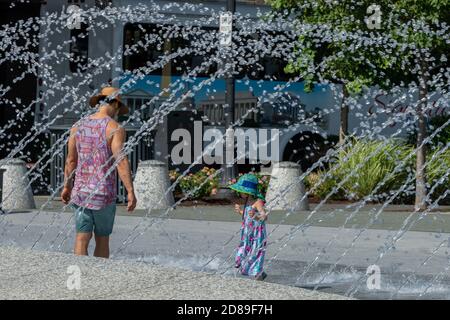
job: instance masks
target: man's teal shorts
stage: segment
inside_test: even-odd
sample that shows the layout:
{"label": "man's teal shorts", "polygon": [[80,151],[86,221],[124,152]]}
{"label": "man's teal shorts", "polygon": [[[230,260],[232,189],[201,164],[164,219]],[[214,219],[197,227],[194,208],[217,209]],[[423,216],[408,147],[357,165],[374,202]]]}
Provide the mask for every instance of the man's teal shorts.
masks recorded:
{"label": "man's teal shorts", "polygon": [[95,236],[108,236],[112,233],[113,229],[114,222],[116,210],[116,204],[112,204],[105,207],[99,210],[94,210],[81,207],[72,203],[71,205],[75,212],[76,233],[90,233],[94,232]]}

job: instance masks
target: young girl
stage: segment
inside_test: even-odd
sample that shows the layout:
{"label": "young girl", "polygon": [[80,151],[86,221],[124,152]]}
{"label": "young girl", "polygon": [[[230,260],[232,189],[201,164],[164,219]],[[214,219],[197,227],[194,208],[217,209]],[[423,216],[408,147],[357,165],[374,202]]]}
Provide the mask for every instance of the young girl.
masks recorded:
{"label": "young girl", "polygon": [[[239,269],[241,274],[251,276],[258,280],[264,280],[267,276],[263,269],[263,265],[267,243],[266,222],[268,214],[264,211],[264,198],[258,190],[258,180],[256,176],[252,174],[245,174],[234,184],[229,187],[239,193],[241,197],[246,199],[243,211],[239,205],[235,203],[235,211],[242,215],[241,238],[235,259],[235,267]],[[249,200],[254,200],[253,204],[249,204]]]}

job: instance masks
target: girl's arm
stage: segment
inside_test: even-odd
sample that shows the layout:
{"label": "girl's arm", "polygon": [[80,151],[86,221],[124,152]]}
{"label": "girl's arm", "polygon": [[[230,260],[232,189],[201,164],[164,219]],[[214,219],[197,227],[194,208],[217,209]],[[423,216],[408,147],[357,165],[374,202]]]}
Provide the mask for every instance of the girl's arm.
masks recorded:
{"label": "girl's arm", "polygon": [[234,209],[236,213],[240,214],[241,215],[243,214],[243,210],[240,209],[240,205],[239,204],[235,204],[235,209]]}
{"label": "girl's arm", "polygon": [[267,219],[268,215],[264,208],[264,202],[260,199],[258,199],[255,203],[254,205],[260,214],[258,217],[259,220],[261,220],[265,221]]}

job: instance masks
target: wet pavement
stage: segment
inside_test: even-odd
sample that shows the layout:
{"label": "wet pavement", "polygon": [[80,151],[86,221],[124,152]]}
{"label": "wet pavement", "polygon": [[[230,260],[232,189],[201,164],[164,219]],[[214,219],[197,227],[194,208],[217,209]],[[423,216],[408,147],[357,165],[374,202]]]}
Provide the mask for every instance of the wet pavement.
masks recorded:
{"label": "wet pavement", "polygon": [[[304,226],[297,231],[294,223],[275,224],[277,212],[270,217],[269,232],[269,244],[265,263],[268,276],[265,281],[324,292],[335,293],[362,299],[450,299],[449,260],[450,233],[437,231],[447,230],[447,213],[430,214],[420,227],[407,225],[424,231],[410,231],[400,234],[395,221],[405,221],[398,217],[390,218],[370,229],[361,228],[362,223],[348,223],[346,227],[339,216],[333,221],[329,213],[321,211],[322,217],[328,217],[328,224],[337,226],[316,226],[326,220],[314,216],[318,223]],[[175,218],[172,211],[170,218],[158,218],[161,214],[153,211],[147,218],[138,212],[132,215],[119,212],[111,242],[112,258],[116,260],[139,261],[151,265],[166,266],[226,275],[230,277],[238,277],[233,267],[233,252],[238,242],[239,222],[228,207],[206,207],[202,208],[177,208]],[[60,211],[40,212],[14,213],[0,217],[0,242],[4,244],[47,251],[71,252],[74,233],[72,213]],[[380,289],[367,287],[367,268],[374,264],[380,268]],[[362,222],[369,220],[370,211],[358,213]],[[382,212],[387,215],[410,214],[404,211]],[[301,213],[293,217],[299,221],[303,220]]]}

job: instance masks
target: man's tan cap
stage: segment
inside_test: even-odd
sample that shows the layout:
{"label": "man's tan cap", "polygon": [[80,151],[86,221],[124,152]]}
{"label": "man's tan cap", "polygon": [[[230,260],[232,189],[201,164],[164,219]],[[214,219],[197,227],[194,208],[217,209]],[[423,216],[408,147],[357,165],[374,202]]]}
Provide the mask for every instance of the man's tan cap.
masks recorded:
{"label": "man's tan cap", "polygon": [[92,108],[98,107],[99,106],[104,103],[109,103],[114,101],[114,100],[118,101],[119,105],[119,115],[123,115],[128,113],[129,112],[129,108],[123,103],[119,94],[118,95],[119,90],[118,88],[112,87],[108,86],[110,87],[106,87],[102,88],[99,94],[94,96],[90,98],[89,103]]}

